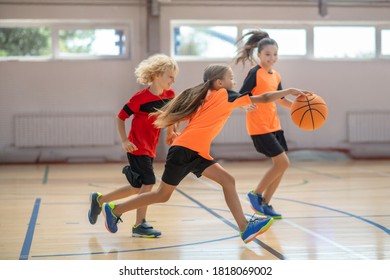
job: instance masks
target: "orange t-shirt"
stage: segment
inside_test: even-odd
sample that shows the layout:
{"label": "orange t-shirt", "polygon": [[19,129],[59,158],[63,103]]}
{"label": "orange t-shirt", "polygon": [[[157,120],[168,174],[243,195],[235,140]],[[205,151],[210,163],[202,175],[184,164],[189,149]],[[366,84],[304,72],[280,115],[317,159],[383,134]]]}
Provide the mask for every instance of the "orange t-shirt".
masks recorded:
{"label": "orange t-shirt", "polygon": [[[257,104],[257,109],[247,113],[246,116],[246,122],[248,134],[253,135],[264,134],[281,130],[280,120],[277,113],[276,102],[271,102],[269,103],[263,103]],[[255,96],[271,91],[282,90],[280,74],[274,70],[270,73],[259,65],[257,65],[250,70],[239,92],[251,92]]]}
{"label": "orange t-shirt", "polygon": [[210,91],[207,95],[204,102],[192,116],[190,116],[189,122],[180,135],[173,142],[172,146],[182,146],[197,152],[203,157],[210,160],[214,159],[210,155],[210,147],[212,142],[222,129],[225,123],[231,114],[233,109],[251,104],[252,104],[249,94],[242,95],[236,92],[220,88],[222,89]]}

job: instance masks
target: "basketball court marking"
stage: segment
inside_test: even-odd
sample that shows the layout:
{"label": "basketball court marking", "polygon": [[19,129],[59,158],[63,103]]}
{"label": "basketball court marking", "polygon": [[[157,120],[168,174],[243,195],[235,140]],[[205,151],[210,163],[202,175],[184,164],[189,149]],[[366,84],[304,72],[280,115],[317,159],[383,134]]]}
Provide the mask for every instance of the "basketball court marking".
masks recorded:
{"label": "basketball court marking", "polygon": [[280,200],[289,201],[293,202],[307,205],[324,209],[331,211],[337,212],[350,217],[355,218],[359,220],[370,224],[382,230],[389,235],[390,235],[390,229],[377,223],[367,219],[360,216],[355,215],[344,211],[329,207],[312,203],[300,201],[292,199],[282,198],[274,198]]}
{"label": "basketball court marking", "polygon": [[25,238],[20,255],[19,260],[28,260],[28,258],[30,251],[33,237],[36,223],[40,205],[41,201],[41,198],[37,198],[34,204],[33,212],[32,213],[29,224],[27,232]]}
{"label": "basketball court marking", "polygon": [[[287,219],[283,219],[283,221],[309,234],[330,244],[346,252],[356,256],[360,259],[368,259],[368,258],[340,244],[327,238],[326,237],[307,228],[301,226]],[[324,206],[312,203],[309,203],[291,199],[279,198],[275,197],[274,199],[289,201],[297,203],[309,205],[315,207],[317,207],[336,212],[343,214],[347,216],[355,218],[368,223],[384,231],[388,234],[390,234],[390,230],[383,226],[374,222],[364,218],[347,212]],[[213,189],[217,189],[216,185],[201,178],[199,178],[205,185],[209,186]],[[244,202],[249,205],[250,203],[246,200],[241,199],[240,197],[240,201]],[[253,241],[260,241],[257,238]],[[284,255],[282,259],[285,259]]]}

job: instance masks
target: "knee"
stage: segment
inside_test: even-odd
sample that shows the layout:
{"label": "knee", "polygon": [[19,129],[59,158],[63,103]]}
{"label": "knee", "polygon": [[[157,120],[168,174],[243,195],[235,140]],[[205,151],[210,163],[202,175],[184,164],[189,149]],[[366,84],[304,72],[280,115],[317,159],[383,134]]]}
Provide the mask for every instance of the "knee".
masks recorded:
{"label": "knee", "polygon": [[139,193],[150,192],[152,190],[153,186],[154,185],[143,185],[141,189],[140,187]]}
{"label": "knee", "polygon": [[283,155],[277,157],[274,161],[274,166],[275,166],[280,170],[286,171],[288,168],[290,164],[289,157],[288,159],[287,155],[283,154]]}
{"label": "knee", "polygon": [[235,184],[236,184],[235,178],[231,175],[230,174],[226,174],[220,182],[219,182],[221,186],[226,187],[224,186],[228,187],[232,187],[235,188]]}

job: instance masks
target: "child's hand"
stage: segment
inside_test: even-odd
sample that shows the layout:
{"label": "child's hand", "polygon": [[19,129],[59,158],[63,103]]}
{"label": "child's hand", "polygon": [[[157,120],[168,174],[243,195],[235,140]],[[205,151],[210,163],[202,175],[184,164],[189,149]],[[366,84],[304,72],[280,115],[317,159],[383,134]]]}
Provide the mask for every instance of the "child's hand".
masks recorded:
{"label": "child's hand", "polygon": [[303,95],[306,96],[315,94],[311,91],[303,90],[293,88],[289,89],[291,90],[291,93],[290,94],[297,97],[298,96]]}
{"label": "child's hand", "polygon": [[249,105],[240,107],[243,111],[248,112],[250,112],[256,109],[257,108],[256,104],[251,104]]}
{"label": "child's hand", "polygon": [[128,140],[124,140],[126,141],[122,142],[122,147],[124,150],[124,151],[128,153],[138,150],[138,149],[133,143]]}
{"label": "child's hand", "polygon": [[171,145],[178,135],[178,133],[172,132],[173,133],[169,133],[166,138],[165,140],[168,145]]}

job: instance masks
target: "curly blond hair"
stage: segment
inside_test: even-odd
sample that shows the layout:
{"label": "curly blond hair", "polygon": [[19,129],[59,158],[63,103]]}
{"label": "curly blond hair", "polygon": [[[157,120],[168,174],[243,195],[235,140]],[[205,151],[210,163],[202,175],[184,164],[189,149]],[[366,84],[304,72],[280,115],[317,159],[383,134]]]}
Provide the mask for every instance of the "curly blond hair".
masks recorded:
{"label": "curly blond hair", "polygon": [[175,75],[177,74],[179,69],[178,65],[176,61],[170,57],[164,54],[155,54],[142,61],[137,67],[134,72],[137,78],[137,82],[144,85],[149,85],[152,83],[156,76],[163,74],[165,71],[169,70],[173,71]]}

